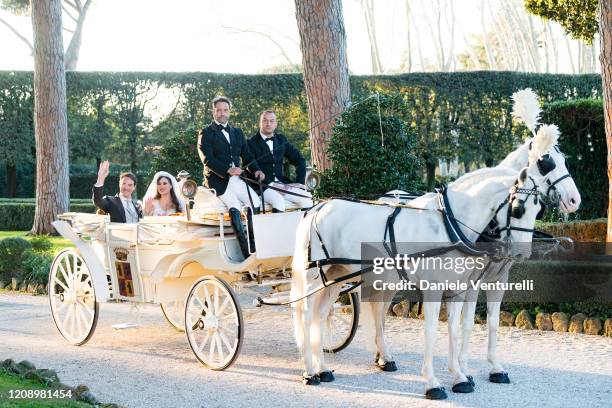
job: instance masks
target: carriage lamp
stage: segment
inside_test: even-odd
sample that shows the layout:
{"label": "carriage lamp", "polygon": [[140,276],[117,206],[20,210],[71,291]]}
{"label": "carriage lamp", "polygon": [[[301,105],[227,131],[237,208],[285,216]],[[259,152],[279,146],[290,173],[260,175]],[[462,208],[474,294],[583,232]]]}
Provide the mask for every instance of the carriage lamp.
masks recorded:
{"label": "carriage lamp", "polygon": [[311,191],[315,190],[319,185],[320,183],[320,173],[315,170],[311,167],[307,167],[307,171],[305,180],[305,184],[308,190]]}
{"label": "carriage lamp", "polygon": [[193,199],[197,193],[197,185],[195,181],[190,179],[190,175],[187,171],[183,170],[178,173],[177,177],[179,181],[179,189],[184,198],[187,200],[186,206],[186,210],[187,220],[190,221],[191,219],[190,210],[193,203]]}

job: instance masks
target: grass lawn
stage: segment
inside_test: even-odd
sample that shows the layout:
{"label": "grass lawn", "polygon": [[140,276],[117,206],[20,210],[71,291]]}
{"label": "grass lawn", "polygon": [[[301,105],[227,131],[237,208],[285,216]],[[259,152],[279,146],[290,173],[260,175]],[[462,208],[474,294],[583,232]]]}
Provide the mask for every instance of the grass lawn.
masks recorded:
{"label": "grass lawn", "polygon": [[[51,251],[54,254],[60,250],[66,247],[73,247],[74,245],[68,240],[59,235],[57,236],[51,236],[49,237],[53,245]],[[0,231],[0,239],[12,237],[21,237],[29,240],[33,237],[27,235],[28,231]]]}
{"label": "grass lawn", "polygon": [[0,406],[4,408],[45,408],[49,407],[58,408],[91,408],[92,406],[88,404],[68,399],[9,399],[10,395],[10,390],[54,390],[53,388],[49,388],[35,381],[22,379],[15,375],[0,371]]}

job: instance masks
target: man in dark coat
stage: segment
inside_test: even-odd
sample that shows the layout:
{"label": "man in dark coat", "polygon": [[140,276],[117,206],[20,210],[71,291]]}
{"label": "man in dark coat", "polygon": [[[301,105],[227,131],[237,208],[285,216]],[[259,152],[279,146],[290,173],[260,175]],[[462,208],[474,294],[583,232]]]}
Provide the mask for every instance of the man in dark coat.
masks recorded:
{"label": "man in dark coat", "polygon": [[130,223],[137,223],[143,215],[141,205],[132,199],[132,194],[136,187],[137,179],[135,175],[129,172],[120,174],[119,181],[120,192],[114,196],[104,196],[103,191],[104,183],[106,178],[109,174],[109,162],[105,161],[101,163],[98,173],[98,178],[96,183],[93,188],[93,193],[92,200],[95,206],[106,213],[110,215],[111,222]]}
{"label": "man in dark coat", "polygon": [[[301,208],[312,207],[312,201],[310,193],[305,190],[306,161],[299,151],[287,139],[283,134],[276,133],[277,123],[275,112],[271,110],[266,110],[260,114],[259,131],[247,141],[251,152],[255,157],[261,169],[266,175],[264,182],[276,188],[292,192],[299,195],[287,194],[267,187],[263,194],[264,201],[272,206],[274,212],[285,212],[285,200],[295,203]],[[296,167],[296,179],[294,183],[284,175],[284,159]]]}
{"label": "man in dark coat", "polygon": [[[248,206],[247,217],[251,217],[252,212],[260,205],[259,197],[240,177],[243,173],[241,163],[260,180],[265,179],[265,174],[259,169],[258,164],[252,155],[241,129],[230,126],[228,122],[231,111],[231,103],[229,99],[222,96],[217,96],[212,103],[214,121],[201,130],[198,137],[198,153],[204,165],[205,182],[208,187],[215,189],[217,195],[229,209],[231,223],[236,233],[241,250],[246,259],[250,254],[248,244],[240,217],[240,209]],[[249,231],[252,235],[251,220],[249,220]]]}

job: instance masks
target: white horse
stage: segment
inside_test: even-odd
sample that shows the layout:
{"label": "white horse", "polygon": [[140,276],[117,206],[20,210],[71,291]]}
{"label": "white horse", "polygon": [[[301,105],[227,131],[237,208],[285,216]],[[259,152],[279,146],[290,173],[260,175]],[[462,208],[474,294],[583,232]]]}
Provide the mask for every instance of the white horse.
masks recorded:
{"label": "white horse", "polygon": [[[311,260],[325,258],[318,238],[327,246],[329,257],[358,259],[362,242],[381,241],[385,230],[385,222],[390,212],[388,207],[375,206],[340,200],[333,200],[322,206],[318,206],[305,217],[298,227],[293,265],[292,298],[296,299],[320,287],[322,278],[318,270],[305,268],[309,247]],[[516,182],[523,193],[511,194],[513,200],[526,191],[535,191],[548,177],[541,174],[535,159],[517,178],[517,171],[502,168],[492,169],[482,169],[464,176],[449,186],[448,197],[453,207],[455,217],[465,225],[469,225],[468,239],[474,240],[494,216],[501,203],[507,198],[509,190]],[[304,375],[305,383],[310,384],[333,380],[333,374],[324,364],[321,343],[321,316],[325,316],[340,290],[339,285],[332,285],[296,303],[295,314],[296,339],[303,354],[306,368]],[[449,242],[449,237],[442,223],[438,210],[437,195],[427,194],[409,203],[417,209],[401,211],[395,220],[397,242]],[[427,379],[427,397],[438,399],[447,397],[433,373],[433,347],[435,340],[440,302],[439,297],[425,304],[426,323],[425,328],[426,346],[422,373]],[[461,370],[458,361],[458,326],[462,303],[453,301],[449,307],[449,335],[451,347],[451,370],[454,374],[453,383],[457,392],[471,392],[473,388]],[[377,349],[377,363],[383,370],[395,368],[383,338],[385,303],[373,303],[369,304],[375,322],[375,341]],[[540,204],[526,199],[525,211],[521,219],[511,218],[510,227],[529,229],[533,227]],[[358,266],[342,265],[324,267],[326,279],[334,279],[359,270]],[[535,149],[542,154],[551,149],[552,143],[544,135],[534,142]],[[514,241],[527,242],[532,238],[529,232],[513,230],[510,236]],[[414,276],[418,280],[426,279],[417,271]],[[506,220],[500,218],[499,223],[506,226]]]}
{"label": "white horse", "polygon": [[[549,172],[546,184],[541,192],[558,203],[560,210],[565,213],[572,213],[578,210],[581,202],[581,198],[577,187],[566,166],[565,158],[557,146],[559,132],[556,126],[546,125],[540,127],[539,132],[548,132],[554,141],[551,149],[546,152],[548,167],[555,166]],[[533,134],[535,138],[530,138],[517,149],[509,154],[497,167],[504,168],[518,169],[527,164],[532,156],[540,154],[533,149],[534,140],[537,136],[536,131],[539,124],[540,107],[535,94],[530,88],[516,92],[512,97],[514,101],[513,112],[514,117],[524,122]],[[504,294],[502,290],[486,291],[487,301],[487,316],[488,344],[487,359],[491,365],[491,369],[489,373],[489,381],[496,383],[510,383],[508,374],[501,365],[497,356],[496,348],[501,302]],[[466,294],[467,299],[463,307],[462,318],[462,343],[459,360],[463,372],[468,373],[469,338],[474,326],[474,319],[478,290]],[[497,281],[505,283],[508,279],[508,274],[514,262],[493,263],[490,267]],[[473,383],[473,377],[468,375],[469,380]]]}

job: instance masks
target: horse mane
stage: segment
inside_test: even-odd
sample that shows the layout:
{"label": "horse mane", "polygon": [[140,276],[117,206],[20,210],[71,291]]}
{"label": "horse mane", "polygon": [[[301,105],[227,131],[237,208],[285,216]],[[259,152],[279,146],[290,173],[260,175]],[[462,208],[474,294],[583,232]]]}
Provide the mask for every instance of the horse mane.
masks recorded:
{"label": "horse mane", "polygon": [[508,181],[513,182],[518,176],[518,172],[514,169],[501,167],[496,167],[479,169],[465,174],[449,185],[449,188],[457,192],[466,192],[475,186],[480,185],[479,189],[483,187],[483,183],[488,183],[493,180],[499,181],[506,185]]}
{"label": "horse mane", "polygon": [[511,168],[520,168],[524,167],[528,165],[529,145],[532,141],[532,138],[528,138],[524,143],[515,150],[508,154],[496,167]]}

